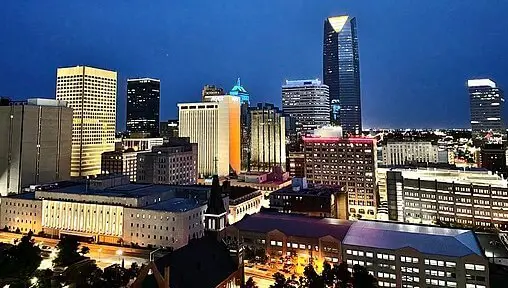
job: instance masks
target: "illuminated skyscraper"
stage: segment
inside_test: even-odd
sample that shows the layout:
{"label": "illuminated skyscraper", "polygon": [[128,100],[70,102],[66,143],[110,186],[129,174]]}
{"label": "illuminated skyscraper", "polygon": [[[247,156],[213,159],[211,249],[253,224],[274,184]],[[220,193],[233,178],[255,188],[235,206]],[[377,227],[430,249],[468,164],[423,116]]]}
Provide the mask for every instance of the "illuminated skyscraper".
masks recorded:
{"label": "illuminated skyscraper", "polygon": [[127,118],[126,127],[131,136],[150,137],[157,137],[159,133],[159,123],[160,119],[159,115],[160,105],[160,79],[142,78],[140,79],[127,79]]}
{"label": "illuminated skyscraper", "polygon": [[321,80],[316,79],[312,80],[287,80],[285,85],[282,86],[282,100],[283,110],[285,114],[293,118],[295,122],[295,129],[298,134],[302,134],[309,133],[318,128],[330,124],[330,115],[329,92],[329,86],[322,84]]}
{"label": "illuminated skyscraper", "polygon": [[356,23],[356,18],[345,15],[326,18],[324,25],[323,60],[323,80],[325,84],[329,86],[329,90],[331,110],[331,123],[335,125],[341,125],[345,133],[359,134],[362,130],[361,105],[359,60],[358,41]]}
{"label": "illuminated skyscraper", "polygon": [[56,100],[65,100],[74,111],[73,120],[71,169],[71,176],[84,176],[101,174],[101,154],[106,151],[113,151],[115,148],[116,106],[117,72],[84,66],[58,68],[57,75]]}
{"label": "illuminated skyscraper", "polygon": [[503,114],[504,110],[504,102],[503,91],[495,85],[497,84],[489,79],[474,79],[467,82],[470,99],[470,107],[471,123],[473,138],[480,140],[486,139],[484,137],[497,136],[500,138],[506,138],[505,135],[506,134]]}
{"label": "illuminated skyscraper", "polygon": [[215,97],[216,101],[210,102],[184,103],[178,104],[179,112],[179,137],[189,137],[191,143],[197,143],[198,147],[198,174],[202,177],[207,177],[212,175],[227,176],[231,173],[240,173],[240,98],[235,96],[226,95]]}
{"label": "illuminated skyscraper", "polygon": [[238,78],[236,84],[228,94],[231,95],[240,97],[240,106],[241,114],[240,112],[241,146],[241,169],[244,171],[248,170],[250,157],[250,134],[251,136],[250,130],[251,126],[250,121],[251,123],[249,110],[250,100],[250,95],[247,91],[241,84],[240,78]]}
{"label": "illuminated skyscraper", "polygon": [[259,103],[257,107],[250,109],[251,128],[250,145],[250,170],[270,172],[274,166],[279,166],[283,169],[286,169],[286,154],[285,131],[285,118],[280,110],[271,104],[264,104]]}

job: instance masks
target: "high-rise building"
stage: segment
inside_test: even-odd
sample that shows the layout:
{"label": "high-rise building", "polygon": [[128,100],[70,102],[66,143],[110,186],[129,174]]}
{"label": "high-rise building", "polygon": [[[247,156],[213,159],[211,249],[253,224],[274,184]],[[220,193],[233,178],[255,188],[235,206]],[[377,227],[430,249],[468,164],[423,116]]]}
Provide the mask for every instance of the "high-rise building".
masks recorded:
{"label": "high-rise building", "polygon": [[250,129],[250,170],[257,171],[263,171],[267,172],[272,171],[273,166],[278,166],[285,169],[286,161],[285,128],[285,118],[280,110],[272,104],[265,104],[259,103],[258,106],[250,109],[251,128]]}
{"label": "high-rise building", "polygon": [[179,136],[178,127],[178,120],[166,120],[168,121],[164,121],[160,122],[160,128],[159,132],[161,137],[167,142],[170,138],[177,137]]}
{"label": "high-rise building", "polygon": [[371,219],[375,219],[377,210],[378,198],[376,187],[376,174],[377,162],[376,143],[375,139],[359,137],[351,138],[329,137],[304,137],[305,167],[305,175],[310,183],[328,185],[339,185],[348,195],[348,200],[349,214],[354,218]]}
{"label": "high-rise building", "polygon": [[72,131],[72,120],[73,112],[65,102],[52,99],[29,99],[25,102],[4,102],[0,107],[0,157],[0,195],[5,196],[9,193],[19,193],[22,188],[26,188],[31,185],[66,180],[70,178],[71,145]]}
{"label": "high-rise building", "polygon": [[231,173],[240,173],[240,99],[236,96],[225,95],[217,98],[217,102],[178,103],[179,113],[179,137],[190,137],[190,143],[198,143],[198,172],[201,177],[207,177],[212,175],[227,176]]}
{"label": "high-rise building", "polygon": [[344,15],[327,18],[324,22],[323,57],[323,80],[325,84],[329,86],[329,92],[331,111],[331,122],[335,125],[341,125],[346,134],[360,134],[362,130],[361,105],[359,60],[358,41],[356,23],[356,18]]}
{"label": "high-rise building", "polygon": [[249,110],[250,102],[250,95],[247,91],[241,84],[240,78],[238,78],[236,84],[228,94],[231,95],[240,97],[240,118],[241,140],[241,168],[243,172],[249,169],[251,156],[250,145],[251,143],[250,138],[251,134],[250,132],[251,126],[250,122],[251,122]]}
{"label": "high-rise building", "polygon": [[467,82],[470,99],[470,110],[472,133],[473,139],[484,140],[490,140],[487,138],[492,138],[506,139],[505,134],[506,134],[503,114],[504,108],[504,100],[503,91],[498,87],[497,87],[495,82],[489,79],[474,79]]}
{"label": "high-rise building", "polygon": [[202,101],[207,102],[205,101],[210,101],[214,96],[218,96],[225,95],[224,90],[223,88],[213,85],[205,85],[202,90]]}
{"label": "high-rise building", "polygon": [[286,80],[286,84],[282,86],[282,104],[284,113],[295,119],[296,132],[301,135],[312,131],[316,129],[329,124],[330,118],[329,87],[317,79],[312,80]]}
{"label": "high-rise building", "polygon": [[71,176],[78,177],[101,174],[101,153],[108,151],[113,151],[115,147],[116,107],[117,77],[117,72],[84,66],[58,68],[57,75],[56,100],[65,100],[74,111],[73,122],[71,168]]}
{"label": "high-rise building", "polygon": [[138,154],[137,181],[139,183],[165,184],[180,185],[197,184],[197,169],[198,155],[197,144],[189,142],[189,138],[172,138],[169,142],[161,146],[152,147],[152,151],[148,151]]}
{"label": "high-rise building", "polygon": [[127,79],[127,118],[126,127],[131,136],[150,137],[157,137],[159,133],[160,112],[160,80],[148,78],[142,78],[138,79]]}

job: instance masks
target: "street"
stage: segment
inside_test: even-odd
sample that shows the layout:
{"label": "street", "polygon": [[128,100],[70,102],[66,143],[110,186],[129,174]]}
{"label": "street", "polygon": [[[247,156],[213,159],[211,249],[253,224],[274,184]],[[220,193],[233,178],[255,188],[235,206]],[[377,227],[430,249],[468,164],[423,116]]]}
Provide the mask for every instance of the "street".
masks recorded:
{"label": "street", "polygon": [[[86,246],[91,250],[87,256],[95,260],[97,265],[102,269],[113,264],[121,264],[123,258],[126,267],[130,266],[133,262],[137,262],[140,265],[148,262],[150,251],[143,249],[138,249],[127,247],[123,247],[103,245],[88,243],[84,243],[83,246]],[[13,244],[13,241],[22,237],[24,235],[5,232],[0,232],[0,242],[9,243]],[[36,243],[40,243],[41,245],[46,245],[54,249],[58,243],[60,239],[53,239],[38,237],[33,237]],[[40,269],[51,268],[51,260],[54,256],[54,252],[51,257],[43,260]]]}

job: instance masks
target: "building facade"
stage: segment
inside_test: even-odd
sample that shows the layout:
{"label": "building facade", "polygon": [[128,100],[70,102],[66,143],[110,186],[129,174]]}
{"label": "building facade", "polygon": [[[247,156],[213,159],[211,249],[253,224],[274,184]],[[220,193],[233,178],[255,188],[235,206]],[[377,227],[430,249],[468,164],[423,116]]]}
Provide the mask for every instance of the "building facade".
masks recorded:
{"label": "building facade", "polygon": [[139,153],[144,153],[141,151],[135,151],[132,149],[122,151],[110,151],[102,153],[101,166],[101,174],[104,175],[112,174],[123,175],[129,176],[130,181],[135,182],[137,178],[137,158]]}
{"label": "building facade", "polygon": [[508,206],[508,190],[507,181],[498,176],[485,171],[442,170],[438,169],[420,169],[416,170],[402,169],[391,169],[386,172],[386,186],[390,220],[415,223],[434,224],[439,222],[448,223],[457,223],[469,227],[495,227],[503,231],[508,231],[508,214],[506,210]]}
{"label": "building facade", "polygon": [[161,137],[163,138],[166,143],[170,138],[179,137],[178,126],[178,120],[166,120],[168,121],[164,121],[160,122],[160,128],[159,132]]}
{"label": "building facade", "polygon": [[189,143],[188,139],[174,138],[172,142],[167,143],[162,146],[153,147],[152,152],[145,152],[138,154],[137,179],[138,183],[166,184],[177,185],[188,185],[197,183],[198,174],[197,170],[198,156],[198,149],[197,144]]}
{"label": "building facade", "polygon": [[378,195],[376,187],[376,172],[377,164],[376,143],[375,139],[368,138],[310,137],[304,138],[305,167],[305,175],[310,183],[316,184],[335,185],[342,187],[343,191],[347,192],[349,212],[350,216],[354,218],[360,218],[375,219],[378,203]]}
{"label": "building facade", "polygon": [[210,100],[210,97],[217,96],[225,95],[224,90],[223,88],[213,85],[205,85],[202,90],[202,101],[205,102]]}
{"label": "building facade", "polygon": [[305,177],[305,154],[302,152],[290,152],[288,153],[287,164],[287,172],[288,170],[290,176],[293,177],[298,177],[300,178]]}
{"label": "building facade", "polygon": [[132,149],[135,151],[151,151],[153,147],[163,145],[165,139],[161,138],[123,138],[122,141],[122,145],[123,149],[127,150],[128,149]]}
{"label": "building facade", "polygon": [[[388,142],[387,145],[382,147],[382,159],[384,165],[405,165],[415,163],[436,163],[440,162],[439,155],[439,149],[437,145],[432,145],[432,142]],[[448,158],[446,158],[444,163],[448,163]]]}
{"label": "building facade", "polygon": [[115,147],[116,111],[117,72],[83,66],[59,68],[57,69],[56,99],[66,101],[73,110],[72,151],[71,158],[71,176],[81,177],[100,174],[101,168],[101,153],[108,151],[113,151]]}
{"label": "building facade", "polygon": [[250,141],[251,133],[251,113],[249,112],[250,100],[250,95],[247,91],[242,85],[239,77],[236,84],[228,94],[240,97],[240,101],[241,105],[240,110],[240,119],[241,141],[241,171],[246,171],[250,168],[251,152],[251,139]]}
{"label": "building facade", "polygon": [[504,108],[504,98],[503,91],[497,86],[495,82],[489,79],[474,79],[472,80],[468,80],[467,85],[470,98],[470,113],[473,138],[480,140],[486,140],[486,138],[497,138],[506,139],[505,123],[503,114]]}
{"label": "building facade", "polygon": [[205,102],[178,104],[179,112],[179,137],[189,137],[191,142],[198,144],[198,173],[200,177],[205,177],[213,175],[228,176],[231,172],[236,173],[240,173],[240,101],[239,97],[227,95],[217,98],[215,102]]}
{"label": "building facade", "polygon": [[72,122],[73,110],[67,106],[66,102],[50,99],[30,99],[25,102],[5,102],[6,106],[0,106],[0,132],[3,136],[0,140],[0,195],[5,196],[9,193],[20,193],[22,188],[27,188],[31,185],[70,179],[71,144],[72,134]]}
{"label": "building facade", "polygon": [[349,216],[347,205],[348,200],[346,193],[342,192],[339,186],[308,186],[306,182],[305,178],[293,178],[293,185],[275,191],[269,195],[270,201],[270,207],[280,212],[285,213],[302,214],[310,216],[334,218],[348,220]]}
{"label": "building facade", "polygon": [[285,118],[280,110],[271,104],[260,104],[256,107],[250,109],[251,126],[250,131],[250,170],[257,171],[271,171],[274,166],[278,166],[285,169],[286,161],[285,125]]}
{"label": "building facade", "polygon": [[481,147],[480,154],[480,164],[479,166],[495,173],[505,174],[507,172],[506,159],[505,145],[500,143],[499,144],[495,143],[486,143]]}
{"label": "building facade", "polygon": [[140,78],[138,79],[127,79],[127,118],[126,127],[131,136],[135,135],[143,137],[159,137],[160,107],[160,79],[144,78]]}
{"label": "building facade", "polygon": [[359,61],[358,38],[357,33],[356,18],[346,15],[327,18],[324,23],[323,52],[323,80],[325,84],[329,86],[329,92],[331,111],[331,119],[332,124],[341,126],[347,134],[360,134],[362,130],[361,105]]}
{"label": "building facade", "polygon": [[[23,233],[32,232],[37,233],[41,231],[47,235],[53,236],[72,235],[101,243],[123,244],[144,247],[163,247],[177,249],[186,245],[190,239],[203,237],[204,233],[204,220],[211,189],[207,187],[131,184],[126,176],[102,176],[87,182],[61,183],[57,186],[40,186],[36,191],[6,197],[0,204],[0,226],[14,232],[18,230]],[[224,201],[227,208],[228,199]]]}
{"label": "building facade", "polygon": [[284,113],[293,118],[294,118],[297,133],[303,135],[323,126],[330,124],[330,114],[329,91],[329,87],[317,79],[312,80],[286,80],[286,84],[282,86],[282,104]]}
{"label": "building facade", "polygon": [[490,285],[488,261],[484,255],[475,234],[471,230],[449,229],[410,224],[367,221],[357,221],[353,222],[337,219],[308,217],[308,216],[260,213],[246,217],[225,230],[228,239],[242,243],[249,249],[262,249],[275,262],[282,257],[292,263],[311,263],[318,266],[325,261],[333,264],[346,263],[350,272],[354,265],[361,265],[376,278],[378,287],[465,287],[486,288]]}

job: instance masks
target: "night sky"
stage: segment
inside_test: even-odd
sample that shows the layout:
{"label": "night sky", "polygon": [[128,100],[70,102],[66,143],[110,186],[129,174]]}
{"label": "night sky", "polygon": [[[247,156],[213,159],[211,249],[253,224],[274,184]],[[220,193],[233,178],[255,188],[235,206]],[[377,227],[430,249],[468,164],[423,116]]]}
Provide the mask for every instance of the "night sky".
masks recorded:
{"label": "night sky", "polygon": [[161,120],[177,117],[177,102],[199,101],[203,84],[217,84],[229,91],[239,75],[245,87],[251,94],[251,103],[271,102],[280,107],[282,82],[286,79],[321,78],[323,22],[327,16],[347,14],[357,17],[359,40],[364,127],[430,127],[435,128],[468,127],[469,118],[468,99],[465,82],[470,77],[490,77],[508,92],[508,1],[500,0],[314,0],[259,0],[213,1],[177,0],[123,1],[3,0],[0,10],[0,95],[22,100],[31,97],[55,98],[56,67],[87,65],[119,71],[118,108],[118,128],[125,127],[125,90],[127,77],[153,77],[161,79]]}

